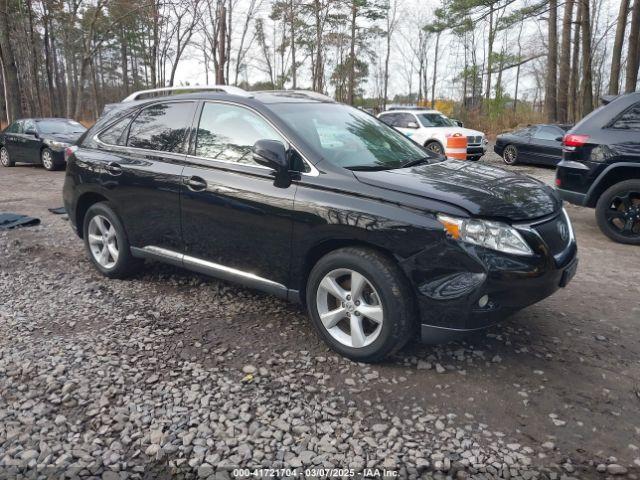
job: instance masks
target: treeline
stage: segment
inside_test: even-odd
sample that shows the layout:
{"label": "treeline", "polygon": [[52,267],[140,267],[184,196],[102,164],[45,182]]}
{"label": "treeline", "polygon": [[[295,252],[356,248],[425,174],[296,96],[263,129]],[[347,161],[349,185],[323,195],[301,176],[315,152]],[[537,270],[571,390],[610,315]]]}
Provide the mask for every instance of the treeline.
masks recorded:
{"label": "treeline", "polygon": [[[0,91],[4,93],[0,105],[2,121],[24,116],[65,116],[89,120],[97,118],[105,104],[119,100],[132,91],[166,85],[204,83],[233,84],[252,89],[306,88],[332,95],[342,102],[385,108],[392,97],[429,106],[444,98],[455,100],[464,109],[485,117],[503,117],[506,110],[515,118],[533,110],[544,114],[549,121],[573,122],[593,109],[601,95],[636,90],[640,57],[640,0],[543,0],[443,0],[440,8],[429,12],[417,0],[0,0]],[[183,66],[197,67],[197,76],[184,75]]]}

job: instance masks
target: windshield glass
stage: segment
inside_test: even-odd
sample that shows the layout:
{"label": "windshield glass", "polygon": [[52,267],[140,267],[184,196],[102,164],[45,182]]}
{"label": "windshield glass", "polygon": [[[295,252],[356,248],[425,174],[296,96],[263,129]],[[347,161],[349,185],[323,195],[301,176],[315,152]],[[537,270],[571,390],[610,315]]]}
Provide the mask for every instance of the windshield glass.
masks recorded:
{"label": "windshield glass", "polygon": [[400,133],[370,115],[348,106],[337,104],[274,104],[269,107],[292,129],[309,143],[318,155],[334,164],[347,168],[373,168],[388,169],[397,168],[409,162],[414,162],[429,156],[428,152]]}
{"label": "windshield glass", "polygon": [[37,121],[37,127],[39,132],[43,134],[54,134],[58,133],[62,134],[83,133],[86,129],[84,126],[77,122],[72,120],[61,119],[59,120],[41,120]]}
{"label": "windshield glass", "polygon": [[442,127],[457,126],[454,122],[445,116],[439,113],[419,113],[417,115],[421,123],[425,127]]}

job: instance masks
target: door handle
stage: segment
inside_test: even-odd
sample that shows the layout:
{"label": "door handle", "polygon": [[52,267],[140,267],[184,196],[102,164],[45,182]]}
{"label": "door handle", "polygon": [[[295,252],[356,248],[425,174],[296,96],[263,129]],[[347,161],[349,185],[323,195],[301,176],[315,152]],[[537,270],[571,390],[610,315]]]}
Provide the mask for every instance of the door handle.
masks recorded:
{"label": "door handle", "polygon": [[187,178],[184,182],[188,189],[192,191],[197,192],[206,190],[207,186],[206,182],[203,178],[196,176],[192,176]]}
{"label": "door handle", "polygon": [[114,162],[110,162],[104,167],[107,172],[112,175],[115,176],[121,175],[123,171],[121,166],[118,163]]}

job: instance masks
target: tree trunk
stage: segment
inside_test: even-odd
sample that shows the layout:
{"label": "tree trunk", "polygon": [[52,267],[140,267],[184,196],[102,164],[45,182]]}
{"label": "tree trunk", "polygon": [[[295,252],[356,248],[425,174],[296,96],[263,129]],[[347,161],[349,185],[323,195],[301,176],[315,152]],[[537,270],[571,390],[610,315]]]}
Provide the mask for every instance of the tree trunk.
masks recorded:
{"label": "tree trunk", "polygon": [[218,59],[216,71],[216,84],[221,85],[225,84],[225,78],[226,48],[226,7],[221,3],[218,21],[219,22],[218,37]]}
{"label": "tree trunk", "polygon": [[355,93],[355,54],[356,32],[356,24],[358,8],[356,0],[351,0],[351,27],[350,50],[349,61],[348,84],[347,100],[350,105],[354,105]]}
{"label": "tree trunk", "polygon": [[0,0],[0,53],[2,60],[6,94],[7,118],[8,124],[15,119],[23,116],[23,111],[21,101],[22,93],[20,84],[18,78],[18,72],[12,47],[10,40],[8,18],[7,12],[9,11],[7,0]]}
{"label": "tree trunk", "polygon": [[557,0],[550,0],[549,5],[548,34],[548,46],[547,69],[545,101],[546,118],[549,123],[554,123],[557,119],[557,77],[558,57],[557,53],[558,49],[557,32]]}
{"label": "tree trunk", "polygon": [[635,0],[633,6],[631,23],[630,28],[626,75],[625,92],[627,93],[635,91],[638,79],[638,71],[640,64],[640,0]]}
{"label": "tree trunk", "polygon": [[488,44],[487,67],[487,77],[485,97],[487,101],[490,99],[491,91],[492,61],[493,47],[495,35],[493,23],[494,23],[493,12],[494,14],[494,8],[492,4],[490,8],[489,19],[489,27]]}
{"label": "tree trunk", "polygon": [[564,123],[568,122],[568,98],[570,70],[571,48],[571,30],[574,0],[566,0],[564,10],[562,33],[560,56],[560,62],[559,76],[557,90],[558,94],[557,103],[557,118],[559,122]]}
{"label": "tree trunk", "polygon": [[121,58],[122,78],[122,83],[123,93],[125,97],[129,95],[129,84],[128,61],[128,48],[126,39],[125,35],[125,31],[124,27],[121,27],[120,32],[120,54]]}
{"label": "tree trunk", "polygon": [[292,77],[292,88],[295,89],[297,88],[297,75],[296,52],[296,30],[295,26],[297,15],[296,16],[297,11],[295,3],[295,0],[290,0],[290,25],[291,45],[292,67],[291,65]]}
{"label": "tree trunk", "polygon": [[580,76],[579,65],[581,26],[582,13],[583,9],[583,0],[577,0],[577,8],[576,21],[573,42],[573,47],[571,65],[571,72],[569,85],[568,102],[568,109],[571,122],[576,122],[579,116],[578,89]]}
{"label": "tree trunk", "polygon": [[629,9],[630,0],[621,0],[617,23],[615,39],[613,47],[608,92],[611,95],[617,95],[619,92],[619,88],[621,65],[622,50],[624,41],[624,37]]}
{"label": "tree trunk", "polygon": [[322,50],[323,50],[323,26],[321,20],[321,0],[314,0],[314,9],[316,25],[316,45],[315,74],[313,84],[313,90],[322,93],[324,90],[324,70]]}
{"label": "tree trunk", "polygon": [[[518,64],[516,68],[515,91],[514,96],[513,109],[514,113],[517,112],[518,93],[519,89],[519,85],[521,66],[522,47],[521,40],[524,22],[523,21],[520,23],[520,27],[517,41],[518,45]],[[567,1],[573,1],[569,0]]]}
{"label": "tree trunk", "polygon": [[49,108],[49,115],[54,117],[54,113],[57,109],[54,100],[55,96],[54,89],[50,46],[49,23],[50,23],[48,14],[45,13],[43,20],[43,24],[44,32],[43,39],[45,59],[45,69],[47,84],[47,93]]}
{"label": "tree trunk", "polygon": [[437,78],[438,53],[439,49],[439,41],[441,33],[439,30],[436,34],[435,52],[434,57],[434,63],[433,74],[431,94],[431,108],[434,109],[436,100],[435,94],[435,90]]}
{"label": "tree trunk", "polygon": [[79,78],[77,88],[75,105],[74,116],[73,118],[76,120],[80,120],[83,112],[83,102],[85,90],[85,85],[89,73],[89,69],[91,61],[91,56],[83,56],[81,60],[81,65],[79,74]]}
{"label": "tree trunk", "polygon": [[579,0],[583,3],[582,20],[582,46],[583,54],[582,77],[582,86],[581,90],[582,104],[582,116],[586,115],[593,110],[592,62],[591,41],[591,29],[590,6],[590,0]]}

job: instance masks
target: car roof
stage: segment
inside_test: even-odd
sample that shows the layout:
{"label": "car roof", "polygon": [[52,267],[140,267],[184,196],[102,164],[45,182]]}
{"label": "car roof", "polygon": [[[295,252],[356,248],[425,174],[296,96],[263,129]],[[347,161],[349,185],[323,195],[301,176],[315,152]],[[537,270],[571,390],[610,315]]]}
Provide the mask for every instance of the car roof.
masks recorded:
{"label": "car roof", "polygon": [[437,110],[429,109],[395,109],[391,110],[388,110],[383,112],[382,111],[380,115],[384,114],[399,113],[432,113],[441,114],[441,112]]}

